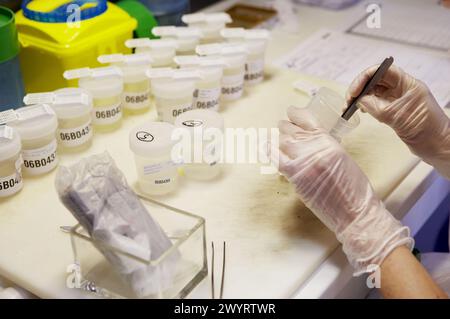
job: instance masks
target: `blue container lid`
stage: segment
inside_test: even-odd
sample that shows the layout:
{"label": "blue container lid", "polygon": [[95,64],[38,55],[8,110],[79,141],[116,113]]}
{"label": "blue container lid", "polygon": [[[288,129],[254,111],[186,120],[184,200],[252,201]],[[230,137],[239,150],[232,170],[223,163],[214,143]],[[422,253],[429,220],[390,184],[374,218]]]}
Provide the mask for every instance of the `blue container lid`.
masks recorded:
{"label": "blue container lid", "polygon": [[69,21],[72,17],[73,13],[73,10],[71,10],[70,6],[75,5],[81,7],[86,4],[95,4],[95,6],[90,7],[80,10],[80,20],[86,20],[95,17],[104,13],[107,9],[107,0],[69,0],[64,4],[49,12],[45,12],[35,11],[28,8],[28,4],[34,0],[24,0],[22,4],[23,15],[28,19],[40,22],[55,23],[61,23]]}

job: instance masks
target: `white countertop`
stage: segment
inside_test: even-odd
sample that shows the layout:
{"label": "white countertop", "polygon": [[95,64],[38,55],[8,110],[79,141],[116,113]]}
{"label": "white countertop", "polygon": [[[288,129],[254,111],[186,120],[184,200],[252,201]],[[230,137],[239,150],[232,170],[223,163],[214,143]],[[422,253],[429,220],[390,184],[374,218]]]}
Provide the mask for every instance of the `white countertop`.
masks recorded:
{"label": "white countertop", "polygon": [[[177,194],[159,199],[166,203],[205,217],[208,242],[227,240],[227,273],[224,298],[255,297],[275,298],[296,296],[303,297],[314,296],[313,292],[302,295],[298,288],[305,288],[322,267],[318,267],[331,255],[339,257],[338,244],[333,235],[299,202],[291,186],[276,175],[260,175],[258,165],[231,165],[226,167],[223,176],[220,180],[207,184],[184,180]],[[59,226],[75,224],[74,220],[57,199],[53,184],[54,178],[53,174],[25,181],[25,187],[21,193],[7,201],[0,202],[0,275],[4,276],[40,297],[63,298],[80,296],[77,291],[65,287],[66,268],[72,261],[69,237],[59,231]],[[345,141],[345,145],[368,176],[378,194],[387,199],[416,165],[418,161],[388,128],[381,125],[367,115],[363,115],[361,125]],[[276,127],[277,121],[285,117],[285,109],[291,104],[304,105],[309,98],[291,90],[291,83],[301,76],[288,72],[268,68],[268,77],[265,82],[247,91],[245,97],[222,110],[227,127]],[[96,135],[93,147],[85,153],[73,156],[63,155],[60,160],[64,164],[68,164],[84,156],[107,149],[132,184],[136,178],[132,156],[128,149],[128,130],[145,119],[155,118],[153,112],[147,115],[127,118],[119,132]],[[302,28],[298,35],[275,31],[267,56],[269,62],[298,43],[321,26],[335,27],[348,15],[350,11],[337,13],[303,6],[299,13],[301,20]],[[192,292],[191,297],[209,298],[209,277]],[[326,291],[330,285],[319,273],[320,283],[311,285],[318,291]],[[412,181],[418,185],[428,177],[418,174],[415,168]],[[342,257],[337,265],[338,275],[345,268],[346,262]],[[403,191],[396,202],[401,203],[412,193]],[[380,161],[367,160],[381,153],[385,154]],[[321,82],[343,93],[344,88]],[[375,134],[380,142],[375,144],[371,143]]]}

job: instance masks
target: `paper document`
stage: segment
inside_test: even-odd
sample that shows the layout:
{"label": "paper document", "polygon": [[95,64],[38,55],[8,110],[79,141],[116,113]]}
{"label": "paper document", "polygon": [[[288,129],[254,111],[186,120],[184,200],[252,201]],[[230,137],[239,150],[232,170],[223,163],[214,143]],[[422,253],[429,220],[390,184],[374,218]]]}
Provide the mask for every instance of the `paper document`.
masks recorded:
{"label": "paper document", "polygon": [[275,65],[302,73],[349,85],[360,72],[373,65],[380,64],[387,56],[393,56],[396,64],[410,74],[426,83],[442,107],[446,106],[450,101],[450,58],[431,55],[424,53],[399,45],[374,40],[328,30],[320,30],[295,48],[286,55],[275,61]]}
{"label": "paper document", "polygon": [[349,33],[372,37],[384,40],[424,47],[445,51],[450,50],[450,10],[444,8],[435,1],[424,1],[420,3],[411,1],[408,5],[395,3],[384,1],[380,7],[380,28],[368,28],[365,17],[348,30]]}

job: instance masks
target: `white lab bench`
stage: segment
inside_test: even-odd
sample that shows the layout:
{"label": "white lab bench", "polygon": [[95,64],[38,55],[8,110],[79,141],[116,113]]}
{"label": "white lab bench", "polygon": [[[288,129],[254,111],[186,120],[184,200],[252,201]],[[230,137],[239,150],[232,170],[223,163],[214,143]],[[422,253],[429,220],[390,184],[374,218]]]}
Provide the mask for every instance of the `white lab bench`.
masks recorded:
{"label": "white lab bench", "polygon": [[[265,212],[276,207],[268,196],[275,193],[269,184],[275,182],[274,178],[259,178],[257,183],[253,181],[251,169],[228,170],[226,180],[217,186],[208,188],[208,200],[220,216],[215,215],[193,199],[204,191],[204,186],[192,184],[181,195],[167,199],[167,204],[182,208],[187,205],[191,212],[200,214],[206,218],[208,240],[226,239],[232,243],[229,250],[225,297],[284,297],[303,298],[364,297],[367,293],[363,278],[354,279],[346,259],[331,233],[307,213],[300,215],[299,230],[292,228],[297,224],[294,219],[279,222],[279,218],[292,218],[284,213],[279,217],[269,216],[282,212]],[[51,176],[39,180],[30,181],[31,186],[24,192],[37,199],[35,211],[21,212],[29,208],[23,198],[15,205],[7,203],[5,207],[16,212],[10,215],[0,209],[0,276],[4,276],[41,297],[65,298],[78,297],[76,292],[64,288],[64,271],[70,260],[70,245],[56,227],[74,222],[67,212],[61,212],[61,204],[55,208],[30,192],[31,188],[52,187]],[[377,176],[385,169],[380,165],[370,171],[371,181],[384,199],[389,210],[398,218],[403,218],[412,228],[414,234],[426,220],[428,216],[450,191],[450,184],[437,175],[431,167],[414,159],[388,130],[379,130],[386,142],[399,149],[403,162],[385,168],[388,175],[382,179]],[[287,103],[297,97],[288,86],[296,75],[280,73],[269,72],[275,84],[271,86],[269,79],[258,88],[251,89],[243,102],[239,102],[225,111],[225,119],[246,128],[245,118],[253,117],[257,127],[276,124],[276,120],[283,117],[284,109],[274,110],[267,114],[259,114],[255,104],[245,108],[244,103],[277,103],[272,92],[279,92],[279,104]],[[300,30],[296,34],[274,31],[274,42],[268,53],[268,63],[293,47],[318,29],[324,27],[337,29],[365,13],[364,6],[336,12],[305,6],[299,8]],[[126,175],[134,175],[134,168],[129,155],[124,153],[127,133],[114,133],[113,139],[101,136],[96,140],[95,151],[106,149],[118,157],[117,162]],[[279,209],[293,210],[298,206],[290,199],[294,194],[284,185],[277,196],[280,200]],[[190,298],[210,298],[208,277],[191,293]],[[210,7],[205,11],[220,11],[238,0],[229,0]],[[138,119],[130,119],[122,129],[126,131],[137,123]],[[274,239],[275,244],[270,244],[271,238],[257,237],[262,230]],[[249,216],[237,215],[235,209],[245,209]],[[248,199],[248,204],[233,205],[231,198],[243,202]],[[365,125],[378,128],[378,124],[367,119]],[[33,239],[23,237],[27,235],[35,237],[36,247],[31,247]],[[305,103],[308,97],[298,98],[299,103]],[[246,228],[241,225],[245,222],[254,223]],[[394,155],[386,154],[387,159],[395,159]],[[6,243],[8,239],[18,241],[17,243]],[[266,276],[266,287],[260,280]],[[407,4],[411,0],[396,0]],[[241,178],[242,184],[232,181]],[[250,182],[254,190],[244,184]],[[240,195],[241,190],[251,192]],[[46,219],[41,221],[39,213]],[[29,254],[37,255],[33,259]]]}

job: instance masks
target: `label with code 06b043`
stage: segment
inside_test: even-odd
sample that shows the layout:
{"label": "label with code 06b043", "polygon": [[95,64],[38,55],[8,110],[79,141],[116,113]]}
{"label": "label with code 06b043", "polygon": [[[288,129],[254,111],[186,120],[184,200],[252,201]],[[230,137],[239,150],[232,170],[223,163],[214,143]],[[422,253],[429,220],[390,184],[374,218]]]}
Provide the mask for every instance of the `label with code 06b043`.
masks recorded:
{"label": "label with code 06b043", "polygon": [[76,147],[81,145],[85,143],[91,139],[93,135],[91,121],[88,122],[81,126],[73,128],[65,129],[58,129],[57,133],[58,141],[62,146],[70,148],[71,147]]}
{"label": "label with code 06b043", "polygon": [[94,107],[94,111],[93,124],[98,125],[104,125],[113,124],[119,121],[122,117],[121,103],[119,103],[109,106],[98,107]]}
{"label": "label with code 06b043", "polygon": [[45,146],[40,148],[28,150],[22,150],[23,161],[23,165],[26,172],[32,175],[36,175],[46,173],[52,170],[58,164],[58,160],[56,152],[57,148],[57,143],[55,138],[52,142]]}

